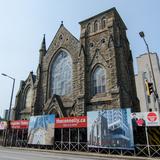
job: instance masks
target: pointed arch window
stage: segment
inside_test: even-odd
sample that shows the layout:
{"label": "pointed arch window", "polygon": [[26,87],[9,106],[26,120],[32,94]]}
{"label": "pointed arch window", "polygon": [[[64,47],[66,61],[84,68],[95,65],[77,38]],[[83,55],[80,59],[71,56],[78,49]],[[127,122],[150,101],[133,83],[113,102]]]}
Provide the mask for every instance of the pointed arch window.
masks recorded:
{"label": "pointed arch window", "polygon": [[94,24],[94,32],[98,31],[98,21],[96,20]]}
{"label": "pointed arch window", "polygon": [[33,94],[33,90],[30,88],[29,88],[26,94],[25,104],[25,108],[31,108],[32,104]]}
{"label": "pointed arch window", "polygon": [[90,33],[91,33],[91,26],[90,22],[87,26],[87,32]]}
{"label": "pointed arch window", "polygon": [[72,61],[71,57],[68,53],[64,51],[60,51],[58,55],[56,57],[52,64],[51,69],[51,92],[52,96],[54,94],[63,96],[64,95],[70,95],[72,92]]}
{"label": "pointed arch window", "polygon": [[103,30],[106,26],[106,18],[104,16],[101,21],[102,28]]}
{"label": "pointed arch window", "polygon": [[92,94],[95,95],[98,93],[104,93],[106,89],[106,79],[105,70],[101,67],[99,66],[93,71],[92,76],[92,90],[93,88],[92,92],[93,90]]}

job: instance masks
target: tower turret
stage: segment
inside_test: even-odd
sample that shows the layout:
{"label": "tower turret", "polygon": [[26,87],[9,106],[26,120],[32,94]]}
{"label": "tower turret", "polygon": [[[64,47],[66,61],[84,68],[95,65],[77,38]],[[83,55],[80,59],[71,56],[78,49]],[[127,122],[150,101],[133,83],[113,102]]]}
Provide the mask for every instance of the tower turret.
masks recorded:
{"label": "tower turret", "polygon": [[45,57],[46,51],[46,44],[45,39],[45,35],[44,33],[43,39],[41,45],[41,47],[39,51],[40,55],[39,59],[39,63],[41,63],[43,58],[44,55]]}

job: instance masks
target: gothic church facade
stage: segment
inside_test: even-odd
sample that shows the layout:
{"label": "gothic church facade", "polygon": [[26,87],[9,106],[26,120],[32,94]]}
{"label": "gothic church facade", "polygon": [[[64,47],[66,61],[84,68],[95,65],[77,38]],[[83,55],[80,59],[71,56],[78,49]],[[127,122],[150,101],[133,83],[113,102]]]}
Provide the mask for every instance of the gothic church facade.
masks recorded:
{"label": "gothic church facade", "polygon": [[134,75],[132,54],[129,47],[129,43],[126,34],[126,26],[114,7],[108,10],[79,23],[81,27],[80,40],[77,39],[61,24],[55,36],[47,50],[44,36],[40,50],[39,63],[36,75],[31,72],[26,80],[21,82],[19,90],[16,97],[15,110],[15,119],[28,119],[32,115],[52,114],[53,112],[58,117],[75,116],[86,115],[87,111],[117,108],[126,108],[131,107],[132,111],[139,111],[139,102],[137,98]]}

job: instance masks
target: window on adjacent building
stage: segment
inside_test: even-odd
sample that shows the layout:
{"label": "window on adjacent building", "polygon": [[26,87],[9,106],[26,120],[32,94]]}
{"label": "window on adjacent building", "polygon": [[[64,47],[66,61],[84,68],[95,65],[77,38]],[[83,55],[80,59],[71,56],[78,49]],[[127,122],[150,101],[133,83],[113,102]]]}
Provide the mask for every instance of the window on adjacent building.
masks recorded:
{"label": "window on adjacent building", "polygon": [[101,67],[99,66],[93,71],[92,76],[92,89],[93,93],[91,94],[96,95],[98,93],[104,93],[106,89],[106,81],[105,70]]}
{"label": "window on adjacent building", "polygon": [[147,96],[148,103],[152,103],[151,102],[150,96]]}
{"label": "window on adjacent building", "polygon": [[51,73],[51,92],[52,94],[61,95],[70,95],[72,91],[72,61],[71,57],[68,53],[64,51],[60,51],[59,53],[54,60],[52,64]]}

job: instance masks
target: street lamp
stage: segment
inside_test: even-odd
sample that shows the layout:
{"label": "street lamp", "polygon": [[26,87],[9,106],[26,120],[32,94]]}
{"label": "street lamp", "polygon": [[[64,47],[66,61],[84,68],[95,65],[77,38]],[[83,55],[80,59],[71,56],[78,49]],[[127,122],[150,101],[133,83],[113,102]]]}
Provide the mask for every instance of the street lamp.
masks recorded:
{"label": "street lamp", "polygon": [[7,75],[7,74],[2,73],[1,75],[2,75],[9,78],[13,80],[12,91],[11,93],[10,104],[8,112],[7,121],[11,120],[10,119],[10,116],[12,103],[13,95],[15,82],[15,78],[12,77]]}
{"label": "street lamp", "polygon": [[147,49],[149,60],[150,65],[151,69],[151,73],[153,78],[154,88],[155,88],[154,93],[156,99],[158,104],[158,112],[159,110],[159,96],[158,96],[156,84],[155,77],[153,70],[152,62],[151,59],[149,47],[145,39],[145,35],[143,31],[139,32],[140,37],[143,39]]}

